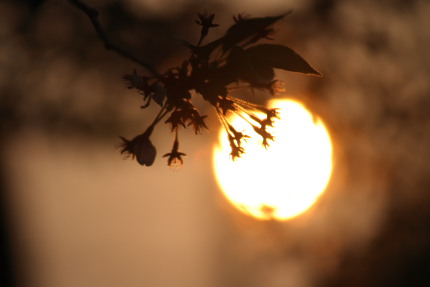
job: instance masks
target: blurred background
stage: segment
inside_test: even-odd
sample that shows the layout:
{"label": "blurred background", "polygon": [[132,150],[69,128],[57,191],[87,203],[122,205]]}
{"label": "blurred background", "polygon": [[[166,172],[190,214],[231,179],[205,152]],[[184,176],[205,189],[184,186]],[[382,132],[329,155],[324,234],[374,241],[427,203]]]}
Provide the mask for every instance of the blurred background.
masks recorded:
{"label": "blurred background", "polygon": [[134,70],[147,72],[133,62],[105,49],[86,16],[66,0],[0,0],[0,94],[1,286],[55,287],[84,286],[140,286],[261,287],[430,286],[430,36],[430,2],[423,0],[340,1],[332,0],[201,1],[193,0],[87,0],[88,4],[99,10],[101,22],[113,41],[163,71],[181,62],[188,52],[175,38],[181,38],[196,43],[200,29],[195,23],[196,13],[208,10],[216,13],[215,22],[221,24],[209,37],[221,36],[233,21],[231,16],[241,13],[257,16],[275,15],[293,9],[293,13],[276,24],[275,42],[293,48],[325,76],[321,78],[277,71],[277,76],[286,83],[287,95],[302,102],[323,118],[330,131],[334,145],[335,168],[328,189],[314,207],[303,215],[286,222],[257,221],[234,210],[221,194],[214,177],[211,158],[219,127],[214,114],[200,99],[194,100],[208,118],[209,131],[195,137],[191,131],[182,134],[181,149],[188,155],[182,168],[170,169],[160,155],[169,152],[173,139],[167,128],[159,126],[152,137],[159,153],[154,166],[147,168],[122,158],[115,148],[119,135],[131,138],[142,131],[153,119],[156,109],[140,110],[141,96],[127,88],[121,76]]}

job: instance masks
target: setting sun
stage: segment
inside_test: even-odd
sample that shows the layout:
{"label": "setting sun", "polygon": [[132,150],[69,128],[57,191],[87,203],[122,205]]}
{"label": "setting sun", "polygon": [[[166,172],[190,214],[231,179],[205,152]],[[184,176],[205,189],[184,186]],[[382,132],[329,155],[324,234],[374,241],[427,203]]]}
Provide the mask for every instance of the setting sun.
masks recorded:
{"label": "setting sun", "polygon": [[300,103],[290,100],[274,100],[268,103],[271,108],[279,108],[280,119],[275,122],[274,127],[269,131],[275,136],[275,141],[271,143],[267,150],[262,147],[261,139],[244,120],[238,117],[229,118],[238,131],[243,131],[252,137],[243,146],[247,152],[233,162],[229,155],[231,151],[225,130],[220,131],[219,142],[215,147],[213,154],[213,166],[218,183],[227,199],[237,208],[244,213],[259,219],[270,219],[285,220],[301,214],[311,207],[318,198],[324,191],[329,181],[333,167],[332,158],[332,145],[329,134],[321,119],[313,115]]}

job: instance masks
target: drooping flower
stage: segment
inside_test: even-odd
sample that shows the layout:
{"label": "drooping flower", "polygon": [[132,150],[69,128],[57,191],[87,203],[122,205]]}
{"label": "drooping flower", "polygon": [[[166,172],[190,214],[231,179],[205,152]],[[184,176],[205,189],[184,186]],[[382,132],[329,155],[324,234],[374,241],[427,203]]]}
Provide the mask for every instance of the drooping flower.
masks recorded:
{"label": "drooping flower", "polygon": [[210,13],[206,12],[204,13],[198,13],[198,18],[200,19],[196,20],[196,22],[198,25],[202,26],[201,35],[197,46],[201,46],[200,45],[202,41],[206,36],[207,35],[210,28],[217,27],[220,25],[218,24],[214,24],[213,22],[215,15],[214,13]]}
{"label": "drooping flower", "polygon": [[200,19],[196,20],[196,22],[197,24],[202,26],[205,27],[217,27],[220,25],[218,24],[214,24],[213,22],[215,15],[214,13],[209,13],[206,11],[203,13],[198,13],[198,18]]}
{"label": "drooping flower", "polygon": [[202,116],[196,110],[193,114],[192,118],[190,118],[188,125],[193,127],[193,130],[195,134],[199,134],[204,129],[208,129],[204,120],[207,116],[206,115]]}
{"label": "drooping flower", "polygon": [[228,134],[228,138],[230,145],[231,149],[231,153],[230,154],[232,158],[232,160],[235,160],[236,158],[240,158],[242,154],[246,153],[245,152],[244,148],[240,146],[241,145],[236,143],[238,142],[235,142],[235,138],[232,135]]}
{"label": "drooping flower", "polygon": [[233,135],[233,138],[236,142],[239,147],[241,146],[242,141],[246,141],[247,138],[251,138],[247,135],[243,134],[243,132],[239,132],[230,124],[228,124],[228,127],[230,131]]}
{"label": "drooping flower", "polygon": [[170,124],[171,130],[172,131],[176,130],[179,126],[186,127],[183,117],[182,112],[182,110],[178,109],[176,109],[171,113],[169,117],[165,122]]}
{"label": "drooping flower", "polygon": [[183,161],[182,156],[186,156],[186,154],[178,151],[179,146],[179,142],[176,134],[175,140],[173,146],[173,147],[170,153],[166,153],[163,157],[168,157],[168,165],[171,166],[178,163],[180,165],[184,164],[183,163]]}
{"label": "drooping flower", "polygon": [[278,108],[274,108],[270,109],[263,108],[263,109],[267,116],[267,119],[276,118],[280,119],[279,115]]}
{"label": "drooping flower", "polygon": [[230,111],[234,111],[236,110],[235,103],[231,100],[224,97],[219,100],[218,105],[221,110],[223,115],[225,116]]}
{"label": "drooping flower", "polygon": [[259,110],[265,113],[266,114],[266,118],[257,122],[261,123],[260,124],[262,128],[265,128],[267,126],[273,126],[273,119],[280,119],[279,115],[278,108],[274,108],[270,109],[263,107],[259,107]]}
{"label": "drooping flower", "polygon": [[171,131],[177,130],[177,128],[181,126],[184,127],[188,126],[192,126],[195,134],[201,133],[202,129],[208,129],[204,120],[208,116],[204,115],[202,116],[190,101],[183,101],[178,108],[177,108],[171,113],[169,118],[164,123],[169,123],[171,127]]}
{"label": "drooping flower", "polygon": [[274,137],[270,133],[266,131],[265,127],[258,127],[254,125],[252,125],[253,128],[255,132],[259,134],[263,139],[263,145],[266,149],[269,145],[268,140],[274,140]]}
{"label": "drooping flower", "polygon": [[137,162],[141,165],[145,166],[151,166],[155,160],[156,154],[156,148],[152,143],[149,138],[153,130],[153,126],[150,126],[144,133],[137,136],[131,140],[128,140],[123,137],[119,138],[123,141],[118,146],[121,150],[119,151],[127,157],[132,157],[132,159],[136,158]]}

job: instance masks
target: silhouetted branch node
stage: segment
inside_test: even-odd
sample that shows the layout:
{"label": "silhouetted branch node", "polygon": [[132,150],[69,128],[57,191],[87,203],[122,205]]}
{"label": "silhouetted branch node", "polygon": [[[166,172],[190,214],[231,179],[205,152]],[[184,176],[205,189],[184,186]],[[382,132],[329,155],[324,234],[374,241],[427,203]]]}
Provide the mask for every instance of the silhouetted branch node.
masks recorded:
{"label": "silhouetted branch node", "polygon": [[148,63],[141,60],[129,52],[125,50],[121,47],[111,42],[109,38],[102,27],[98,19],[99,13],[95,8],[89,6],[83,2],[79,0],[69,0],[69,2],[80,10],[87,15],[93,26],[96,32],[101,39],[104,43],[104,47],[108,50],[111,50],[116,52],[122,56],[140,65],[150,72],[154,75],[159,75],[159,74],[152,65]]}

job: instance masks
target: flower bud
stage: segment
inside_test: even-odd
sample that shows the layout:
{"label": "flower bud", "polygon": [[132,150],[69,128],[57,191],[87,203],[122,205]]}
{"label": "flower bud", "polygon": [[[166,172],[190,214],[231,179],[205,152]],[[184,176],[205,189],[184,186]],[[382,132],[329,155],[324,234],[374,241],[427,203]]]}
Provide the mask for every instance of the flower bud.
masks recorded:
{"label": "flower bud", "polygon": [[136,158],[137,162],[141,165],[145,166],[151,166],[155,160],[156,154],[156,148],[152,143],[149,138],[153,130],[152,125],[142,134],[137,136],[131,140],[128,140],[120,136],[123,142],[119,144],[119,148],[121,148],[120,152],[126,156],[131,156],[132,158]]}

